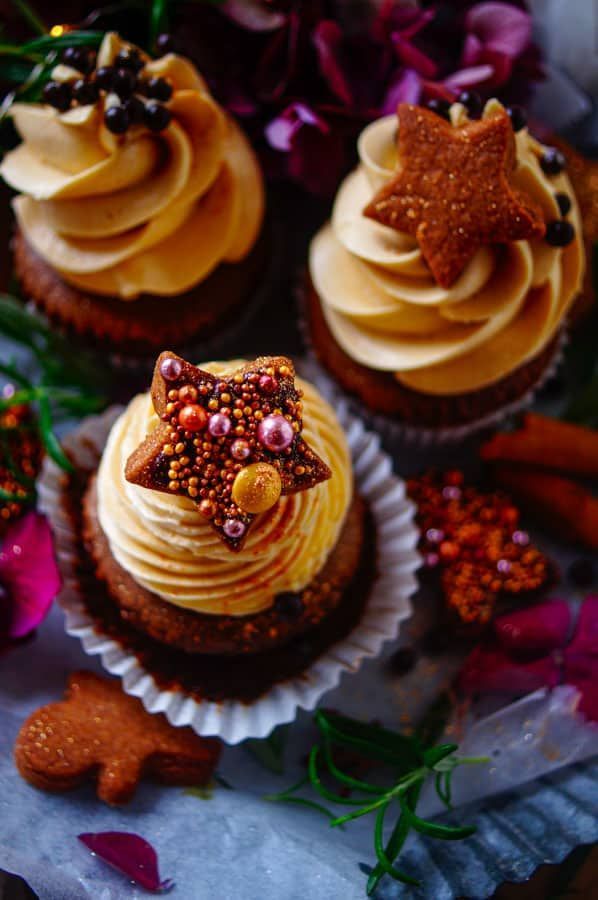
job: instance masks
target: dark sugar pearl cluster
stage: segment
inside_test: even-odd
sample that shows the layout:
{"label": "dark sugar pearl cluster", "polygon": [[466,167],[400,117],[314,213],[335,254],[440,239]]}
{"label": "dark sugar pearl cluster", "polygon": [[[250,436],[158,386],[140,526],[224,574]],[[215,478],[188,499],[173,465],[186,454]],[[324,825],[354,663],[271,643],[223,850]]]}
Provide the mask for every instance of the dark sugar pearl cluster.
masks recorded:
{"label": "dark sugar pearl cluster", "polygon": [[[545,239],[548,244],[555,247],[566,247],[572,242],[575,236],[575,229],[573,225],[566,217],[570,211],[572,206],[571,199],[567,193],[557,192],[554,197],[562,217],[547,223]],[[540,165],[546,175],[553,176],[560,174],[567,164],[564,156],[557,148],[546,148],[540,159]]]}
{"label": "dark sugar pearl cluster", "polygon": [[[164,104],[172,98],[172,87],[166,79],[157,77],[144,78],[141,74],[145,63],[135,48],[123,50],[115,57],[113,65],[95,68],[96,54],[83,48],[71,47],[64,51],[62,59],[64,64],[80,72],[83,76],[70,82],[51,81],[44,87],[44,101],[61,112],[65,112],[74,104],[84,105],[95,104],[102,94],[115,94],[119,102],[109,106],[104,113],[105,126],[114,134],[124,134],[131,125],[143,124],[150,130],[157,133],[165,129],[171,121],[171,112]],[[163,35],[161,45],[166,45],[168,35]]]}

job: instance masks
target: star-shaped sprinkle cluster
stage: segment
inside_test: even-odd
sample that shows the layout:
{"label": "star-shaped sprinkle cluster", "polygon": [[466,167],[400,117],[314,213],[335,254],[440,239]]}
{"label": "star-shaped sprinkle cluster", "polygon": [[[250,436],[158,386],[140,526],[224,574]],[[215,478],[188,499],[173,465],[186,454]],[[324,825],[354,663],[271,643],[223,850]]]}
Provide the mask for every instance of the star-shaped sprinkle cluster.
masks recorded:
{"label": "star-shaped sprinkle cluster", "polygon": [[128,459],[125,471],[126,480],[144,487],[190,498],[231,550],[238,551],[242,546],[255,516],[273,507],[281,496],[309,489],[332,476],[329,468],[303,439],[301,393],[295,385],[295,372],[292,362],[285,357],[262,357],[244,366],[227,378],[215,376],[185,361],[171,352],[163,352],[157,361],[152,384],[152,399],[160,424]]}
{"label": "star-shaped sprinkle cluster", "polygon": [[421,533],[420,547],[426,568],[441,569],[441,584],[448,606],[465,623],[485,624],[490,620],[498,600],[508,595],[514,597],[540,589],[550,578],[550,563],[531,543],[528,533],[519,528],[519,512],[508,496],[500,492],[484,493],[465,485],[462,473],[454,470],[439,474],[428,472],[408,482],[408,493],[418,506],[417,518]]}
{"label": "star-shaped sprinkle cluster", "polygon": [[71,674],[65,699],[37,709],[22,726],[15,745],[15,760],[22,776],[38,787],[53,791],[69,790],[90,777],[97,779],[98,797],[111,805],[130,801],[142,777],[152,777],[169,784],[206,784],[212,775],[221,751],[221,742],[212,738],[201,738],[190,729],[173,727],[162,714],[153,715],[146,712],[140,700],[123,693],[119,681],[104,679],[90,672],[79,672]]}
{"label": "star-shaped sprinkle cluster", "polygon": [[381,188],[364,210],[365,215],[385,225],[414,236],[437,283],[445,288],[451,287],[480,246],[544,237],[546,228],[541,211],[530,198],[514,188],[510,180],[516,165],[515,142],[511,120],[505,111],[498,110],[487,118],[456,127],[429,109],[405,104],[399,104],[398,171],[388,184]]}

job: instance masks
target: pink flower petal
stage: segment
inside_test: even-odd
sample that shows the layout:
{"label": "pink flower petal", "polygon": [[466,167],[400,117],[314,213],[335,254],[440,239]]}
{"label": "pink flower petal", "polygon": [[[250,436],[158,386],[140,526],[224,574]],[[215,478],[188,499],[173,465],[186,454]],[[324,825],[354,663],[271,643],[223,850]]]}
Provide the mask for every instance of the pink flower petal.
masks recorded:
{"label": "pink flower petal", "polygon": [[284,152],[290,152],[293,144],[293,139],[300,129],[305,125],[317,128],[323,133],[329,132],[329,125],[309,107],[302,103],[295,103],[290,105],[276,118],[267,125],[264,132],[269,144],[275,149]]}
{"label": "pink flower petal", "polygon": [[132,881],[151,892],[163,892],[172,888],[175,884],[170,880],[160,881],[157,855],[153,847],[143,838],[133,833],[123,832],[102,832],[98,833],[83,833],[78,835],[78,839],[95,855],[122,873]]}
{"label": "pink flower petal", "polygon": [[515,695],[529,693],[541,687],[555,687],[559,682],[559,668],[551,656],[523,663],[516,662],[500,647],[476,647],[466,660],[457,677],[457,685],[460,691],[469,696],[480,694],[507,693]]}
{"label": "pink flower petal", "polygon": [[404,69],[390,84],[381,106],[381,111],[383,115],[395,113],[399,104],[402,103],[417,104],[421,96],[422,86],[421,80],[418,74],[410,69]]}
{"label": "pink flower petal", "polygon": [[476,65],[479,61],[483,48],[481,41],[474,35],[470,33],[466,36],[463,47],[461,58],[461,65],[464,67],[468,67]]}
{"label": "pink flower petal", "polygon": [[346,106],[353,106],[353,98],[351,90],[340,60],[340,54],[343,37],[342,30],[336,22],[329,20],[321,20],[314,30],[312,39],[317,53],[320,70],[332,93]]}
{"label": "pink flower petal", "polygon": [[491,79],[494,74],[494,69],[492,65],[485,64],[462,69],[456,72],[444,79],[444,85],[451,90],[460,90],[478,85]]}
{"label": "pink flower petal", "polygon": [[528,13],[510,4],[502,2],[483,2],[475,5],[469,10],[465,18],[465,26],[468,32],[475,34],[483,44],[489,48],[514,58],[522,52],[531,39],[532,24],[531,17]]}
{"label": "pink flower petal", "polygon": [[598,596],[593,595],[586,598],[581,606],[574,636],[569,646],[568,650],[573,653],[578,654],[586,654],[598,657]]}
{"label": "pink flower petal", "polygon": [[437,66],[432,59],[408,41],[403,38],[399,32],[393,36],[393,45],[400,60],[404,65],[414,70],[423,77],[432,79],[436,76],[437,70]]}
{"label": "pink flower petal", "polygon": [[20,639],[35,630],[47,614],[55,597],[60,589],[60,577],[54,555],[51,531],[44,516],[32,511],[10,528],[6,535],[0,554],[0,583],[8,594],[3,602],[9,604],[7,623],[7,637],[11,640]]}
{"label": "pink flower petal", "polygon": [[241,27],[251,31],[262,32],[271,31],[281,27],[285,22],[285,15],[281,12],[271,8],[260,0],[227,0],[219,5],[219,10]]}
{"label": "pink flower petal", "polygon": [[565,645],[569,632],[571,621],[571,615],[567,603],[562,600],[553,600],[530,607],[516,610],[497,618],[494,623],[494,632],[500,644],[505,651],[513,651],[521,653],[546,653]]}

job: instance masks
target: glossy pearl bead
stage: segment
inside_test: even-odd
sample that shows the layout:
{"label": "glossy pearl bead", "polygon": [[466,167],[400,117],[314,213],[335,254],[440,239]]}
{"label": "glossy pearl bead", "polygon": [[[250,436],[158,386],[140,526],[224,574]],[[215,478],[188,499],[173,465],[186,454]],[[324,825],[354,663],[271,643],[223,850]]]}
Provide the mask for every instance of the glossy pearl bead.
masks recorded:
{"label": "glossy pearl bead", "polygon": [[180,377],[182,370],[182,364],[178,359],[167,357],[160,363],[160,373],[166,381],[175,381]]}
{"label": "glossy pearl bead", "polygon": [[265,374],[260,377],[258,383],[260,389],[263,393],[270,394],[274,393],[278,389],[279,385],[277,381],[274,377],[270,375]]}
{"label": "glossy pearl bead", "polygon": [[275,414],[266,417],[260,424],[257,431],[257,436],[260,443],[268,450],[274,453],[279,453],[285,450],[292,444],[295,434],[292,426],[289,421],[279,414]]}
{"label": "glossy pearl bead", "polygon": [[214,437],[224,437],[230,432],[232,425],[229,417],[221,413],[216,413],[210,416],[208,424],[208,432]]}
{"label": "glossy pearl bead", "polygon": [[178,416],[178,420],[181,427],[188,431],[194,432],[202,430],[206,427],[208,420],[208,414],[204,408],[196,404],[190,404],[182,408]]}
{"label": "glossy pearl bead", "polygon": [[237,519],[228,519],[224,521],[223,530],[227,537],[233,540],[238,540],[243,536],[246,530],[246,527],[244,523]]}
{"label": "glossy pearl bead", "polygon": [[231,454],[235,460],[245,460],[250,454],[251,450],[248,442],[242,439],[236,439],[231,446]]}
{"label": "glossy pearl bead", "polygon": [[239,508],[248,513],[253,514],[264,512],[273,507],[281,497],[282,485],[280,475],[276,468],[266,463],[254,463],[243,468],[239,471],[233,483],[232,492],[232,498]]}

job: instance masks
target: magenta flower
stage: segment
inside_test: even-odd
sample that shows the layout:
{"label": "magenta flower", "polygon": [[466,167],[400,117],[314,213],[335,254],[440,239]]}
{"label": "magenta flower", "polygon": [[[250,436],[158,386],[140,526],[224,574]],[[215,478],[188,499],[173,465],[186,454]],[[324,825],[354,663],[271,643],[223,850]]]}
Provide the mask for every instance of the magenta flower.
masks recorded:
{"label": "magenta flower", "polygon": [[553,600],[507,614],[495,619],[491,640],[475,648],[465,661],[457,677],[457,690],[466,696],[497,694],[521,695],[545,687],[552,688],[561,683],[573,685],[580,693],[579,709],[589,720],[598,722],[598,596],[590,596],[582,603],[572,640],[568,642],[571,625],[571,614],[568,604],[562,600]]}
{"label": "magenta flower", "polygon": [[511,76],[514,64],[530,43],[532,28],[531,16],[525,11],[505,2],[483,2],[475,5],[469,10],[464,21],[466,32],[461,61],[462,68],[485,67],[490,71],[484,80],[488,80],[493,87],[499,87],[507,82]]}
{"label": "magenta flower", "polygon": [[46,616],[61,586],[59,573],[54,555],[51,531],[44,516],[31,511],[8,529],[0,553],[0,653],[32,634]]}

